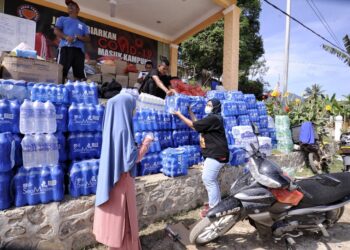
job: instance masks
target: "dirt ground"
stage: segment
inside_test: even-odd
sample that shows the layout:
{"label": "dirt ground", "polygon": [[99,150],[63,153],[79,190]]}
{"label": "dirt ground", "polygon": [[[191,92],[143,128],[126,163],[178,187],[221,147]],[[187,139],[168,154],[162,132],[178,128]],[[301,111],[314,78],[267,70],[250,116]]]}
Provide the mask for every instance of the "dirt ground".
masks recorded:
{"label": "dirt ground", "polygon": [[[238,223],[225,235],[209,245],[208,246],[218,249],[227,250],[246,250],[271,249],[282,250],[286,249],[284,242],[276,243],[272,241],[263,241],[258,238],[255,228],[250,225],[248,221],[244,221]],[[331,236],[331,239],[325,239],[321,234],[309,234],[296,238],[297,245],[297,249],[306,249],[311,250],[315,249],[319,250],[340,249],[350,249],[350,205],[345,210],[344,214],[338,223],[332,228],[328,230]],[[178,222],[182,222],[186,225],[192,225],[199,217],[199,209],[181,215],[175,216],[166,221],[153,224],[149,226],[140,232],[140,237],[143,250],[181,250],[185,249],[178,243],[172,241],[166,234],[164,229],[167,224],[175,224]],[[87,249],[96,250],[103,250],[107,248],[101,246],[95,246]]]}

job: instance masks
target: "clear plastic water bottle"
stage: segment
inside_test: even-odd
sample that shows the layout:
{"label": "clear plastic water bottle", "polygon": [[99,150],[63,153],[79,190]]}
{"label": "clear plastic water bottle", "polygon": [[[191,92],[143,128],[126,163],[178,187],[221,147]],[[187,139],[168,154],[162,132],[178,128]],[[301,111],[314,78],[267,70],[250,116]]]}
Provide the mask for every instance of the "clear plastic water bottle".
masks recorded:
{"label": "clear plastic water bottle", "polygon": [[74,92],[73,101],[75,97],[75,101],[79,103],[85,103],[84,96],[84,88],[86,84],[87,83],[76,81],[74,84]]}
{"label": "clear plastic water bottle", "polygon": [[45,87],[46,98],[43,99],[42,102],[51,101],[52,103],[53,95],[52,91],[53,85],[53,84],[46,84]]}
{"label": "clear plastic water bottle", "polygon": [[68,114],[67,107],[64,105],[57,105],[55,106],[56,110],[56,117],[57,131],[66,132],[67,130],[67,118]]}
{"label": "clear plastic water bottle", "polygon": [[105,108],[101,105],[96,105],[96,110],[98,117],[98,122],[97,131],[102,131],[103,129],[103,121]]}
{"label": "clear plastic water bottle", "polygon": [[21,138],[18,134],[12,134],[12,137],[15,143],[15,157],[14,162],[15,160],[15,166],[22,166],[23,164],[22,150],[21,143],[22,139]]}
{"label": "clear plastic water bottle", "polygon": [[51,169],[51,176],[55,184],[53,190],[52,199],[57,202],[63,200],[64,196],[64,173],[63,169],[59,166],[56,166]]}
{"label": "clear plastic water bottle", "polygon": [[82,97],[81,102],[84,103],[89,104],[87,103],[92,104],[93,104],[91,98],[90,93],[90,89],[87,83],[86,82],[82,82],[80,83],[81,85],[82,91],[81,95]]}
{"label": "clear plastic water bottle", "polygon": [[27,178],[29,181],[28,186],[31,188],[30,192],[27,193],[27,200],[29,205],[36,205],[40,203],[40,196],[38,192],[40,192],[40,188],[39,190],[40,184],[40,168],[33,168],[29,170],[28,171]]}
{"label": "clear plastic water bottle", "polygon": [[10,172],[0,173],[0,210],[2,210],[6,209],[10,207],[12,202],[11,195],[11,187],[12,171],[8,171]]}
{"label": "clear plastic water bottle", "polygon": [[81,103],[79,105],[78,103],[78,108],[81,114],[81,117],[82,121],[79,127],[81,128],[79,130],[84,132],[86,131],[90,131],[91,127],[90,123],[92,122],[90,121],[89,120],[89,109],[88,105]]}
{"label": "clear plastic water bottle", "polygon": [[147,118],[148,114],[146,109],[141,109],[140,112],[139,120],[139,124],[141,131],[147,131],[149,126],[148,127],[148,122]]}
{"label": "clear plastic water bottle", "polygon": [[22,134],[26,134],[35,133],[36,129],[35,130],[36,126],[34,114],[34,109],[33,104],[32,102],[28,100],[24,100],[23,104],[20,107],[20,131]]}
{"label": "clear plastic water bottle", "polygon": [[27,97],[27,93],[26,82],[22,80],[18,81],[15,81],[14,83],[13,90],[13,94],[12,98],[14,98],[20,101],[21,102]]}
{"label": "clear plastic water bottle", "polygon": [[47,155],[47,164],[50,165],[54,166],[58,164],[59,160],[58,141],[56,137],[52,134],[47,134],[46,136],[47,150],[48,148]]}
{"label": "clear plastic water bottle", "polygon": [[62,104],[68,104],[70,103],[69,94],[68,90],[67,89],[64,85],[60,85],[58,86],[60,90],[62,93]]}
{"label": "clear plastic water bottle", "polygon": [[27,168],[35,167],[36,165],[36,150],[35,139],[33,135],[26,135],[22,140],[21,144],[22,148],[23,164],[24,167]]}
{"label": "clear plastic water bottle", "polygon": [[45,166],[43,166],[40,171],[40,177],[39,175],[40,181],[40,202],[44,204],[49,203],[51,200],[52,202],[52,190],[53,189],[49,188],[49,183],[51,180],[51,172],[49,167]]}
{"label": "clear plastic water bottle", "polygon": [[79,146],[76,139],[77,138],[77,134],[75,133],[70,133],[67,140],[69,150],[68,151],[68,156],[69,160],[75,160],[77,158],[77,154],[75,150]]}
{"label": "clear plastic water bottle", "polygon": [[[92,103],[97,104],[98,102],[98,91],[97,84],[93,82],[93,83],[90,84],[90,90],[92,91],[93,97],[94,102]],[[138,92],[137,93],[138,95]]]}
{"label": "clear plastic water bottle", "polygon": [[72,132],[79,131],[80,131],[80,126],[77,124],[80,124],[82,119],[81,120],[81,116],[78,105],[77,105],[74,101],[70,107],[69,106],[68,113],[69,120],[68,123],[68,131]]}
{"label": "clear plastic water bottle", "polygon": [[0,133],[0,173],[2,172],[6,172],[10,171],[15,164],[15,141],[14,141],[10,132],[5,132],[7,133]]}
{"label": "clear plastic water bottle", "polygon": [[14,98],[14,84],[15,80],[11,79],[6,79],[8,80],[3,80],[2,83],[2,92],[4,96],[6,99],[10,99]]}
{"label": "clear plastic water bottle", "polygon": [[59,162],[63,162],[67,161],[68,157],[67,155],[66,144],[66,139],[64,135],[60,132],[57,132],[55,135],[57,139],[58,143],[59,161]]}
{"label": "clear plastic water bottle", "polygon": [[43,101],[47,100],[46,89],[46,84],[39,84],[38,89],[38,97],[36,101],[41,101],[45,102]]}
{"label": "clear plastic water bottle", "polygon": [[56,109],[54,105],[49,101],[46,101],[44,105],[45,114],[44,115],[44,133],[55,133],[57,129],[56,114]]}
{"label": "clear plastic water bottle", "polygon": [[26,191],[25,193],[23,188],[27,186],[26,169],[22,167],[21,166],[16,174],[13,179],[14,187],[14,194],[15,192],[14,199],[14,205],[17,207],[25,206],[27,203]]}
{"label": "clear plastic water bottle", "polygon": [[11,132],[12,130],[12,126],[11,122],[8,118],[10,114],[10,108],[9,101],[6,99],[0,99],[0,132]]}
{"label": "clear plastic water bottle", "polygon": [[31,93],[30,100],[34,101],[39,99],[39,84],[33,84],[32,88],[31,89]]}
{"label": "clear plastic water bottle", "polygon": [[58,89],[57,85],[53,85],[51,88],[51,98],[49,99],[52,103],[57,104],[63,103],[62,102],[59,98],[61,98],[61,93],[59,93],[59,87]]}
{"label": "clear plastic water bottle", "polygon": [[70,166],[69,178],[70,176],[69,183],[69,193],[72,197],[76,197],[75,198],[80,196],[80,187],[82,183],[82,175],[79,162],[73,162],[71,168]]}
{"label": "clear plastic water bottle", "polygon": [[47,129],[46,116],[45,104],[39,101],[35,101],[33,104],[34,116],[34,133],[45,133],[46,129]]}
{"label": "clear plastic water bottle", "polygon": [[36,134],[34,135],[35,149],[35,154],[34,152],[35,158],[35,167],[37,167],[42,166],[47,164],[49,155],[48,154],[48,145],[45,134]]}
{"label": "clear plastic water bottle", "polygon": [[11,114],[9,118],[12,120],[11,125],[12,126],[11,131],[14,133],[18,133],[20,132],[19,127],[19,117],[20,105],[18,100],[11,100],[10,103],[10,114]]}

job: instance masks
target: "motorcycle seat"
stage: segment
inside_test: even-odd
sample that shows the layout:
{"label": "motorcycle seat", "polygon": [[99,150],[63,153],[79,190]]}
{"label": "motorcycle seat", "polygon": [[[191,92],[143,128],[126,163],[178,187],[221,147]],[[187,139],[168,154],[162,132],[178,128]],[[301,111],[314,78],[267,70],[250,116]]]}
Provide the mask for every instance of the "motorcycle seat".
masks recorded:
{"label": "motorcycle seat", "polygon": [[294,208],[304,208],[323,205],[328,205],[341,200],[345,197],[350,195],[350,172],[342,172],[340,173],[335,173],[322,175],[318,175],[305,179],[298,181],[296,183],[300,188],[311,196],[305,195],[300,204]]}

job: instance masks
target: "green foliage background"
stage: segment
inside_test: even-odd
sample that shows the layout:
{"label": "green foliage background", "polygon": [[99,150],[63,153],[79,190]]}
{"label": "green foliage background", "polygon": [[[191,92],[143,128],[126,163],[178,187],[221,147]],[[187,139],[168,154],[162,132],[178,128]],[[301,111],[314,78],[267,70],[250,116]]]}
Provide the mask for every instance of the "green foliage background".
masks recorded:
{"label": "green foliage background", "polygon": [[[263,91],[264,84],[261,80],[255,81],[248,80],[249,70],[254,65],[260,65],[257,67],[264,67],[264,64],[259,64],[258,59],[264,54],[263,41],[259,32],[260,28],[259,16],[261,11],[261,5],[259,0],[239,0],[238,5],[242,11],[240,19],[240,48],[239,67],[240,73],[239,82],[240,90],[251,93],[255,93],[259,98]],[[179,58],[188,66],[195,69],[198,75],[202,69],[207,69],[213,72],[214,76],[220,77],[222,75],[223,61],[224,22],[224,19],[218,21],[206,29],[181,44],[179,51]]]}

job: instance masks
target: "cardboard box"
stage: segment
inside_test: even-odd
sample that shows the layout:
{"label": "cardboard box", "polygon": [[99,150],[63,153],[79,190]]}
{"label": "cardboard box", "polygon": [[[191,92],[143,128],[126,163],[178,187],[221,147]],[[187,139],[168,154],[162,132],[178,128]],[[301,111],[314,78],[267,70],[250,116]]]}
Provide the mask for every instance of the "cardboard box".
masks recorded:
{"label": "cardboard box", "polygon": [[63,69],[62,65],[52,62],[45,61],[34,59],[22,58],[10,56],[4,56],[2,63],[3,69],[3,73],[2,78],[9,78],[17,80],[24,80],[30,82],[39,82],[58,83],[62,83],[62,79],[63,75],[62,71]]}
{"label": "cardboard box", "polygon": [[128,82],[128,86],[129,88],[133,88],[137,82],[137,79],[136,81],[132,79],[129,79]]}
{"label": "cardboard box", "polygon": [[128,74],[129,80],[132,79],[132,80],[136,80],[137,81],[139,73],[135,73],[129,72]]}
{"label": "cardboard box", "polygon": [[136,64],[136,67],[138,71],[144,71],[145,69],[145,65],[141,64]]}
{"label": "cardboard box", "polygon": [[119,60],[116,63],[116,74],[119,75],[125,75],[125,70],[127,66],[127,62]]}
{"label": "cardboard box", "polygon": [[128,75],[129,79],[128,80],[128,86],[130,87],[134,87],[135,83],[137,83],[139,73],[135,73],[129,72]]}
{"label": "cardboard box", "polygon": [[100,83],[102,79],[102,75],[100,74],[95,74],[93,75],[87,75],[87,79],[91,81],[92,82]]}
{"label": "cardboard box", "polygon": [[104,64],[102,64],[101,67],[101,73],[104,74],[113,74],[113,75],[117,74],[117,69],[116,65]]}
{"label": "cardboard box", "polygon": [[123,86],[121,87],[123,87],[127,88],[128,86],[129,81],[128,80],[128,76],[122,75],[116,75],[115,79],[117,79],[115,80]]}
{"label": "cardboard box", "polygon": [[116,79],[115,75],[109,74],[102,74],[102,83],[108,82],[112,82],[113,79]]}

